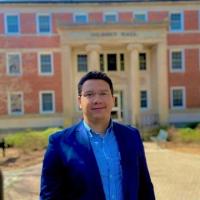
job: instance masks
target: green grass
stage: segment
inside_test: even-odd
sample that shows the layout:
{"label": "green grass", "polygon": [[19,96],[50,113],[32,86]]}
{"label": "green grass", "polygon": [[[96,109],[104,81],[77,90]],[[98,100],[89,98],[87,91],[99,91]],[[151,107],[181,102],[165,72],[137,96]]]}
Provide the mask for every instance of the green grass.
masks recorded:
{"label": "green grass", "polygon": [[7,135],[5,138],[6,143],[10,145],[11,146],[21,149],[26,152],[27,151],[40,150],[46,148],[46,147],[48,143],[48,137],[53,133],[61,129],[57,128],[48,128],[48,129],[41,131],[30,130],[24,131],[19,132]]}
{"label": "green grass", "polygon": [[194,143],[199,143],[200,145],[200,129],[183,128],[182,128],[178,130],[177,135],[179,138],[181,142],[189,143],[193,142]]}

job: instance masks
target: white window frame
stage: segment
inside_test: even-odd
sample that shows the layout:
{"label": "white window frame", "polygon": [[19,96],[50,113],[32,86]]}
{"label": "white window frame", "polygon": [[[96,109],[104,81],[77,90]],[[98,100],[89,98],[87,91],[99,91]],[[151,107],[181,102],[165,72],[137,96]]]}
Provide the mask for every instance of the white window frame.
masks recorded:
{"label": "white window frame", "polygon": [[113,95],[115,99],[115,102],[117,98],[118,100],[118,106],[114,106],[112,109],[112,111],[117,112],[117,118],[113,118],[114,121],[122,121],[123,117],[122,116],[123,108],[121,106],[123,100],[122,99],[123,97],[124,99],[123,94],[121,99],[120,93],[121,92],[123,91],[121,90],[117,90],[116,92],[115,90]]}
{"label": "white window frame", "polygon": [[[88,61],[89,57],[88,55],[85,51],[85,53],[77,53],[76,56],[76,67],[77,65],[76,69],[77,73],[84,73],[88,72],[89,68],[89,59]],[[78,63],[79,65],[78,60],[78,56],[81,56],[82,55],[86,56],[87,61],[86,65],[87,63],[87,70],[85,71],[78,71]]]}
{"label": "white window frame", "polygon": [[[103,19],[104,23],[115,23],[119,22],[119,15],[117,11],[107,11],[109,12],[104,12],[103,15]],[[112,15],[116,17],[116,21],[114,22],[107,22],[106,20],[106,16],[110,16],[108,15]]]}
{"label": "white window frame", "polygon": [[[37,34],[43,35],[47,35],[52,33],[52,17],[50,13],[38,13],[37,16],[36,21],[37,27],[36,25],[37,29]],[[47,32],[40,32],[40,28],[39,17],[42,16],[48,16],[49,18],[49,26],[50,30]]]}
{"label": "white window frame", "polygon": [[[148,22],[148,16],[147,11],[133,11],[132,15],[133,13],[133,21],[137,23],[144,23]],[[135,15],[144,15],[145,17],[145,22],[139,22],[135,21]]]}
{"label": "white window frame", "polygon": [[[185,72],[185,53],[184,49],[171,49],[170,52],[170,72],[174,73],[179,72]],[[181,52],[182,56],[182,68],[180,69],[173,69],[172,64],[172,53],[174,52]]]}
{"label": "white window frame", "polygon": [[[4,16],[4,24],[5,32],[7,35],[16,36],[14,35],[19,35],[21,32],[20,15],[19,13],[6,13]],[[9,16],[17,16],[18,30],[18,32],[14,33],[12,33],[8,31],[8,27],[7,18]]]}
{"label": "white window frame", "polygon": [[[73,22],[79,24],[87,24],[88,22],[88,13],[86,12],[77,12],[73,13]],[[76,17],[79,16],[85,16],[86,18],[86,22],[82,23],[76,21]]]}
{"label": "white window frame", "polygon": [[[44,91],[40,91],[39,94],[39,104],[40,114],[51,114],[55,113],[55,91],[50,90],[46,90]],[[42,95],[44,94],[48,94],[51,93],[52,95],[52,100],[53,102],[52,103],[53,107],[52,111],[43,111],[42,108]]]}
{"label": "white window frame", "polygon": [[[11,115],[15,115],[15,116],[19,115],[23,115],[24,113],[24,97],[23,92],[19,91],[21,92],[8,92],[8,114]],[[17,113],[13,112],[12,113],[11,102],[11,96],[13,95],[21,95],[21,103],[22,107],[21,108],[21,112],[15,112]]]}
{"label": "white window frame", "polygon": [[[181,110],[186,108],[186,92],[185,87],[181,86],[173,86],[175,87],[171,87],[170,90],[170,105],[171,109],[175,110],[179,110],[180,109]],[[183,105],[181,106],[174,106],[173,103],[173,91],[175,90],[182,90],[183,96]]]}
{"label": "white window frame", "polygon": [[[40,76],[52,76],[54,73],[54,62],[53,53],[51,52],[41,52],[39,53],[38,54],[38,71]],[[41,55],[50,55],[51,61],[51,72],[45,72],[45,73],[41,71]]]}
{"label": "white window frame", "polygon": [[[183,12],[179,11],[181,12],[176,11],[178,12],[170,12],[168,17],[169,19],[169,28],[170,32],[183,32],[184,30],[184,16]],[[171,19],[170,21],[171,17],[172,14],[180,14],[181,18],[181,26],[180,30],[175,30],[171,29]]]}
{"label": "white window frame", "polygon": [[[140,89],[140,95],[141,95],[141,91],[146,91],[147,94],[147,107],[144,108],[141,107],[141,105],[140,105],[140,108],[141,110],[143,112],[143,111],[148,111],[150,109],[151,102],[150,102],[150,93],[148,89],[142,88]],[[141,102],[141,98],[140,98],[140,102]],[[140,97],[141,97],[141,96]]]}
{"label": "white window frame", "polygon": [[[6,58],[6,71],[7,75],[12,76],[21,76],[22,74],[22,62],[21,53],[17,52],[9,52],[11,53],[7,53]],[[19,57],[19,72],[20,70],[19,74],[14,74],[10,73],[9,66],[9,56],[11,55],[18,55]]]}

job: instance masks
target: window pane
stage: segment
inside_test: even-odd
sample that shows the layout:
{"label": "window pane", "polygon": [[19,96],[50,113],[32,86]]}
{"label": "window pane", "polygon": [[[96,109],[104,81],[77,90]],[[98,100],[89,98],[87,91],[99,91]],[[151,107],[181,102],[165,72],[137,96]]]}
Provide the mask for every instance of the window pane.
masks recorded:
{"label": "window pane", "polygon": [[123,71],[125,70],[125,63],[124,58],[124,54],[120,54],[120,70]]}
{"label": "window pane", "polygon": [[105,70],[104,67],[104,55],[102,54],[100,54],[100,71],[104,71]]}
{"label": "window pane", "polygon": [[172,69],[182,69],[182,52],[172,52]]}
{"label": "window pane", "polygon": [[140,70],[146,70],[146,53],[140,53],[139,56],[139,66]]}
{"label": "window pane", "polygon": [[135,14],[134,17],[134,21],[137,22],[146,22],[146,15],[144,14]]}
{"label": "window pane", "polygon": [[141,108],[147,108],[148,106],[147,102],[148,104],[147,99],[147,91],[141,91],[140,94],[140,100]]}
{"label": "window pane", "polygon": [[19,31],[18,16],[7,16],[7,32],[10,33],[18,33]]}
{"label": "window pane", "polygon": [[116,15],[112,14],[113,15],[109,14],[111,15],[105,15],[105,22],[109,23],[113,23],[117,22],[117,18]]}
{"label": "window pane", "polygon": [[52,55],[41,55],[40,57],[41,69],[41,73],[51,73],[52,71],[51,56]]}
{"label": "window pane", "polygon": [[22,113],[22,95],[20,94],[12,94],[10,97],[10,102],[11,114],[18,114]]}
{"label": "window pane", "polygon": [[45,111],[43,112],[47,111],[50,112],[48,111],[53,111],[53,97],[51,93],[45,93],[47,94],[42,94],[42,111]]}
{"label": "window pane", "polygon": [[183,91],[180,89],[175,89],[177,90],[173,90],[173,106],[176,107],[182,107],[183,105]]}
{"label": "window pane", "polygon": [[39,16],[39,32],[42,33],[49,33],[50,31],[50,17],[48,16]]}
{"label": "window pane", "polygon": [[108,71],[116,71],[117,69],[117,58],[116,54],[107,54],[107,59],[108,67]]}
{"label": "window pane", "polygon": [[171,30],[181,30],[181,14],[179,13],[174,13],[176,14],[171,14],[170,19],[170,24]]}
{"label": "window pane", "polygon": [[12,55],[8,55],[8,68],[9,66],[8,73],[11,75],[19,75],[20,73],[20,58],[18,54],[14,54]]}
{"label": "window pane", "polygon": [[78,55],[77,57],[77,61],[78,67],[77,65],[78,69],[78,72],[87,72],[87,55]]}
{"label": "window pane", "polygon": [[85,15],[76,15],[75,18],[75,22],[78,23],[84,24],[87,23],[87,16]]}

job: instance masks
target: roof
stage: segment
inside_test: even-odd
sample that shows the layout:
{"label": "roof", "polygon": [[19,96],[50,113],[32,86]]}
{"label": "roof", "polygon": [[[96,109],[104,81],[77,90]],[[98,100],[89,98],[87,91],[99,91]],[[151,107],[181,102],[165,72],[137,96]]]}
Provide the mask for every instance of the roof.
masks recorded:
{"label": "roof", "polygon": [[46,3],[55,4],[64,3],[68,4],[85,3],[131,3],[135,2],[139,3],[150,2],[181,2],[200,1],[198,0],[0,0],[0,4],[8,4],[6,3],[13,4],[22,4],[27,3],[42,4]]}

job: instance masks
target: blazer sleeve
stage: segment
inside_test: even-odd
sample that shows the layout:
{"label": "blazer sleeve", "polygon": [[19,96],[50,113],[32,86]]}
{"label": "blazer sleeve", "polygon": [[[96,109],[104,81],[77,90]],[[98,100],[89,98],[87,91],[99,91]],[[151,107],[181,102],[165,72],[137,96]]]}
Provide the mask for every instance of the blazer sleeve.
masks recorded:
{"label": "blazer sleeve", "polygon": [[146,159],[144,148],[139,132],[137,130],[138,134],[137,133],[138,137],[139,158],[139,192],[139,200],[155,200],[155,197],[153,185],[151,180],[147,164]]}
{"label": "blazer sleeve", "polygon": [[45,154],[44,157],[42,170],[41,179],[40,196],[40,200],[51,200],[62,199],[62,197],[58,196],[61,194],[60,189],[62,185],[62,165],[56,145],[58,139],[54,137],[56,136],[54,135],[53,135],[49,137],[49,143]]}

